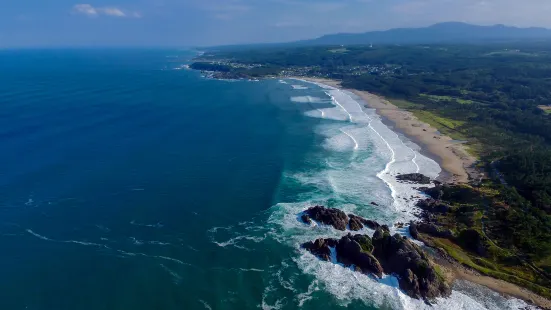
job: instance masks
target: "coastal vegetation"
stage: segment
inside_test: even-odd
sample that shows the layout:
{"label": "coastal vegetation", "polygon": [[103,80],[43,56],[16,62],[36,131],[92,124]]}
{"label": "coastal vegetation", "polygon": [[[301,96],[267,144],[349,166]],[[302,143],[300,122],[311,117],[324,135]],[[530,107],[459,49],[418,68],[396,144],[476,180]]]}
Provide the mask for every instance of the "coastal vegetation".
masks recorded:
{"label": "coastal vegetation", "polygon": [[466,184],[438,186],[426,191],[432,198],[420,202],[419,206],[424,210],[422,222],[412,224],[413,235],[428,245],[445,250],[446,254],[465,266],[472,268],[483,274],[523,286],[547,298],[551,298],[551,267],[549,259],[551,252],[551,222],[546,214],[533,206],[513,189],[490,181],[486,181],[476,186]]}
{"label": "coastal vegetation", "polygon": [[208,51],[191,67],[201,70],[223,72],[226,77],[272,77],[299,76],[339,79],[344,87],[367,91],[384,96],[397,106],[409,111],[444,134],[466,143],[471,153],[479,158],[478,166],[488,172],[490,179],[469,184],[443,186],[436,200],[438,205],[446,205],[445,212],[438,212],[425,208],[425,224],[435,226],[419,232],[419,237],[428,244],[441,249],[460,263],[484,274],[518,284],[551,299],[551,114],[551,44],[545,42],[476,45],[342,46],[327,46],[224,51]]}

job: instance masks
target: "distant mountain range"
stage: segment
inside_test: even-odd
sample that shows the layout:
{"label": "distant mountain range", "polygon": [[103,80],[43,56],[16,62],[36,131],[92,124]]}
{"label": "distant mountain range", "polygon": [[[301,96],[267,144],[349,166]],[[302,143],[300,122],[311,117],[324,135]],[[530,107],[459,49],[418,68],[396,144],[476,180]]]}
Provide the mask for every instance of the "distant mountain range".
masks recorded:
{"label": "distant mountain range", "polygon": [[527,40],[538,40],[551,39],[551,29],[533,27],[529,28],[521,28],[502,25],[484,26],[474,25],[458,22],[445,22],[422,28],[400,28],[383,31],[377,31],[361,33],[345,33],[326,35],[316,39],[293,42],[294,44],[303,45],[341,45],[364,44],[413,44],[446,43],[474,43]]}

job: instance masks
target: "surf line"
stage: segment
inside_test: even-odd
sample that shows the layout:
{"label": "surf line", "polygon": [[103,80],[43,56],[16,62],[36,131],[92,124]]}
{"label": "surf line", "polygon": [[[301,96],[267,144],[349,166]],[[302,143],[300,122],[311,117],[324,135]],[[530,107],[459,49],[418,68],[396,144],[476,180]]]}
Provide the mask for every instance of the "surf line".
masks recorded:
{"label": "surf line", "polygon": [[[369,127],[378,134],[381,138],[387,145],[393,154],[393,159],[394,157],[394,152],[389,143],[376,131],[375,131],[371,125],[371,123],[373,120],[362,108],[360,104],[357,100],[355,100],[347,94],[343,92],[345,94],[353,100],[357,104],[360,109],[361,112],[368,117],[369,121]],[[406,145],[405,144],[402,140],[397,133],[391,130],[393,134],[397,137],[400,142],[413,153],[413,157],[411,160],[416,167],[416,173],[420,173],[420,168],[416,161],[417,155],[417,153],[410,147]]]}
{"label": "surf line", "polygon": [[340,128],[339,130],[349,137],[354,142],[355,146],[354,145],[354,150],[358,150],[359,146],[358,142],[357,141],[354,137],[344,130]]}
{"label": "surf line", "polygon": [[[308,101],[310,106],[313,108],[315,108],[312,104],[313,102],[312,98],[311,96],[307,96]],[[321,117],[324,118],[325,118],[325,114],[324,111],[318,108],[316,108],[321,114]]]}
{"label": "surf line", "polygon": [[332,95],[328,92],[326,92],[327,95],[331,97],[332,101],[333,102],[341,108],[346,114],[347,112],[348,117],[350,122],[353,122],[352,117],[352,115],[337,101],[333,95]]}

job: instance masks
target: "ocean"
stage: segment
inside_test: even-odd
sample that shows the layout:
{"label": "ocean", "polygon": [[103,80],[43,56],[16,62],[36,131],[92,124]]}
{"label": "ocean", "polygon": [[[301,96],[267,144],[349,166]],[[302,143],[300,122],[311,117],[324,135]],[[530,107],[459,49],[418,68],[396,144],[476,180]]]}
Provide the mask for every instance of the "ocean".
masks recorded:
{"label": "ocean", "polygon": [[[395,182],[396,173],[420,172],[435,178],[442,171],[436,162],[420,154],[419,147],[381,122],[379,116],[352,93],[299,80],[223,81],[204,78],[200,73],[182,68],[196,55],[194,51],[149,49],[77,50],[0,50],[0,247],[0,309],[64,310],[69,309],[417,309],[430,307],[401,293],[393,276],[377,281],[330,262],[323,262],[300,248],[301,243],[319,238],[344,234],[324,226],[307,226],[296,219],[301,211],[316,204],[339,208],[391,226],[393,231],[408,234],[402,229],[393,228],[395,223],[414,219],[412,195],[419,195],[412,186]],[[527,305],[473,284],[457,282],[451,298],[438,300],[433,309],[516,309]]]}

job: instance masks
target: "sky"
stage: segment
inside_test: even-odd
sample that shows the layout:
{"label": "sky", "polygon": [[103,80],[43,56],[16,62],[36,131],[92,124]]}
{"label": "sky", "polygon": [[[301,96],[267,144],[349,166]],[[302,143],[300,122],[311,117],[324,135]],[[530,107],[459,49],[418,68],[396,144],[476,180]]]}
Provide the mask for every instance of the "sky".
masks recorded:
{"label": "sky", "polygon": [[502,24],[524,27],[536,26],[551,28],[551,0],[322,0],[0,0],[0,47],[106,46],[200,46],[247,43],[280,42],[314,38],[326,34],[345,32],[361,32],[402,27],[420,27],[447,21],[460,21],[483,25]]}

